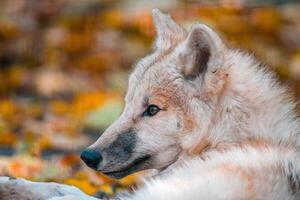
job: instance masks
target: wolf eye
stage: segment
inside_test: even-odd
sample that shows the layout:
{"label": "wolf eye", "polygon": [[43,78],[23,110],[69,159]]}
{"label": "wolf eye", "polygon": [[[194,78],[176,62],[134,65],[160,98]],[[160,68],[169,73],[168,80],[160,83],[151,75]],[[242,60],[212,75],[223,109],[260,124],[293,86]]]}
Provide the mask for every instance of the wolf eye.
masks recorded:
{"label": "wolf eye", "polygon": [[152,104],[153,105],[149,105],[145,111],[144,110],[143,116],[151,116],[149,117],[153,116],[158,113],[161,109],[157,106]]}

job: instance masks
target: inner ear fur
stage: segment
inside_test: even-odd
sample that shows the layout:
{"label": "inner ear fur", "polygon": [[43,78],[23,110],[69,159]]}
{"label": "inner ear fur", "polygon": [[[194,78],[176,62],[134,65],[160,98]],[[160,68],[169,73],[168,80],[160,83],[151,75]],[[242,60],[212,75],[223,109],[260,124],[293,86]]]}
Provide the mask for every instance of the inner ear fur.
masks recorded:
{"label": "inner ear fur", "polygon": [[195,24],[191,29],[186,39],[183,43],[179,54],[179,58],[181,65],[181,70],[184,76],[189,79],[193,79],[207,72],[216,72],[220,68],[221,68],[224,61],[224,55],[225,47],[219,36],[211,29],[207,26],[202,24]]}

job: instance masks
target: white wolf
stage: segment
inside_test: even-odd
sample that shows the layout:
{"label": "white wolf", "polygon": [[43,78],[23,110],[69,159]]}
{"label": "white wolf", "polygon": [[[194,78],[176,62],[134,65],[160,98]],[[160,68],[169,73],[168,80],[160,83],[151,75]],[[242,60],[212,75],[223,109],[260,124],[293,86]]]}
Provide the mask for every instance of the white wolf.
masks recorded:
{"label": "white wolf", "polygon": [[299,141],[300,122],[296,115],[295,104],[285,88],[279,85],[273,75],[250,56],[227,47],[213,30],[202,24],[195,24],[188,33],[170,18],[154,8],[153,19],[157,34],[153,53],[139,61],[129,79],[128,90],[125,99],[125,108],[118,120],[110,126],[96,142],[83,152],[81,157],[87,165],[111,177],[120,178],[137,171],[147,169],[156,169],[159,173],[131,195],[119,198],[129,200],[175,200],[184,199],[219,200],[223,199],[238,200],[284,199],[285,200],[300,199],[300,166]]}
{"label": "white wolf", "polygon": [[[204,24],[195,24],[188,32],[175,23],[170,17],[154,8],[153,19],[157,34],[153,53],[139,61],[129,79],[128,91],[126,95],[124,111],[116,122],[111,125],[97,141],[82,153],[81,157],[88,166],[111,177],[120,178],[137,171],[154,168],[159,173],[154,177],[146,180],[144,185],[131,194],[115,197],[124,200],[293,200],[300,199],[300,174],[299,139],[300,123],[295,110],[295,104],[285,88],[279,85],[273,75],[250,56],[227,47],[216,33]],[[73,196],[68,199],[77,199]]]}

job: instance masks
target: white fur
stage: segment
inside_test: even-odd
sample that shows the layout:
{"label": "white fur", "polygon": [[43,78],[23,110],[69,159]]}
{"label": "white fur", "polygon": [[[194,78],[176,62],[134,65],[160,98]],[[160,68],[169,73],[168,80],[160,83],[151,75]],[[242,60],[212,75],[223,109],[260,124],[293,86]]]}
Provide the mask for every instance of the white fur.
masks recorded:
{"label": "white fur", "polygon": [[98,200],[95,198],[87,195],[77,188],[73,186],[55,183],[48,183],[34,182],[19,178],[0,177],[0,199],[5,198],[9,198],[5,200],[13,200],[30,199],[34,200],[38,199],[43,200],[49,199],[50,200]]}
{"label": "white fur", "polygon": [[[296,153],[292,151],[282,153],[282,149],[273,148],[269,148],[259,151],[254,148],[246,148],[244,149],[237,149],[224,153],[216,153],[211,155],[211,159],[205,161],[195,158],[186,162],[185,166],[176,169],[165,176],[146,181],[145,185],[141,188],[137,190],[133,196],[120,198],[126,200],[170,200],[194,199],[217,200],[227,200],[252,199],[250,200],[267,199],[277,200],[284,199],[296,199],[300,198],[291,193],[288,187],[288,180],[285,173],[288,171],[288,162],[299,162]],[[224,166],[234,167],[227,173],[223,173]]]}

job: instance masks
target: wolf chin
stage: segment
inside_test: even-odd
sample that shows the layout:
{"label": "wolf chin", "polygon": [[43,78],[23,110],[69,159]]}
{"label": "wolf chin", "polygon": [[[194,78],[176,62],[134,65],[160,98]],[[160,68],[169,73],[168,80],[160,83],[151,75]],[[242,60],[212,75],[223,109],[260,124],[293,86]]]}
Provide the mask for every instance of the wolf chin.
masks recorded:
{"label": "wolf chin", "polygon": [[293,200],[300,199],[300,173],[299,138],[300,124],[295,109],[295,103],[284,87],[277,83],[276,77],[250,55],[229,48],[213,30],[204,24],[194,24],[188,32],[174,22],[170,17],[155,9],[153,9],[153,21],[157,34],[152,53],[139,61],[129,79],[124,110],[120,116],[103,134],[99,139],[81,154],[82,160],[90,167],[114,178],[121,178],[138,171],[152,169],[157,170],[157,175],[146,180],[144,184],[132,194],[117,197],[124,200],[175,200],[190,199],[221,200],[225,199],[236,200],[267,200]]}

